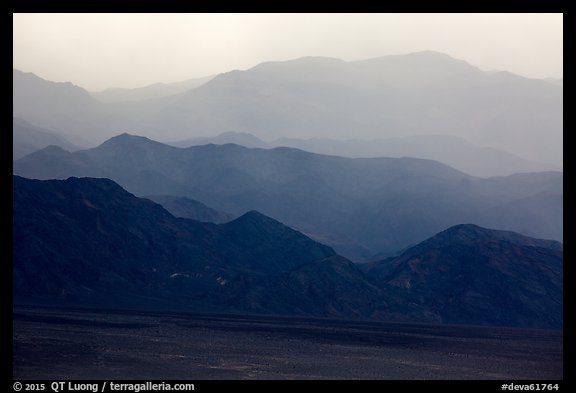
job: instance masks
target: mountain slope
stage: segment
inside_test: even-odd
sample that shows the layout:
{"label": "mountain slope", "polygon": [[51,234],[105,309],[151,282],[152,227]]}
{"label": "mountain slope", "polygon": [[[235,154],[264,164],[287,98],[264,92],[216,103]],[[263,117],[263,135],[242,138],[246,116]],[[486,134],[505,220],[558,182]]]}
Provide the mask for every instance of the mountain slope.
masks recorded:
{"label": "mountain slope", "polygon": [[232,143],[247,147],[269,148],[280,147],[291,147],[319,154],[325,154],[353,158],[390,157],[407,157],[436,160],[471,175],[483,177],[511,175],[515,173],[559,170],[556,166],[526,160],[505,151],[473,144],[460,137],[445,135],[419,135],[381,139],[350,139],[342,140],[326,138],[311,138],[307,139],[291,138],[280,138],[270,142],[266,142],[249,133],[227,132],[211,137],[193,138],[188,140],[165,143],[177,147],[185,147],[209,144],[225,144]]}
{"label": "mountain slope", "polygon": [[[123,134],[107,141],[97,148],[71,153],[49,149],[37,152],[14,162],[14,173],[26,177],[44,179],[74,176],[109,177],[137,195],[165,194],[209,202],[211,207],[237,216],[255,209],[334,247],[345,256],[365,261],[378,252],[391,253],[422,240],[444,229],[462,222],[470,222],[500,229],[525,231],[531,236],[562,239],[562,173],[550,172],[483,179],[472,177],[435,161],[404,158],[351,159],[314,154],[290,148],[250,149],[231,144],[195,146],[185,149],[164,145],[145,138]],[[514,205],[514,214],[501,214],[509,204]],[[557,197],[543,199],[534,197],[543,192]],[[532,198],[532,204],[519,203],[526,198]],[[523,214],[526,218],[518,222],[515,217]],[[531,211],[535,208],[541,209],[537,215]]]}
{"label": "mountain slope", "polygon": [[13,287],[15,303],[51,304],[139,309],[157,309],[301,315],[330,317],[548,328],[562,328],[562,245],[558,242],[528,238],[515,233],[490,230],[472,225],[455,226],[409,249],[400,256],[366,265],[361,269],[332,250],[258,212],[250,212],[227,224],[218,225],[177,218],[152,201],[135,197],[110,180],[89,178],[41,181],[14,176],[13,181]]}
{"label": "mountain slope", "polygon": [[234,130],[238,132],[252,132],[268,140],[282,137],[297,138],[350,138],[375,139],[416,135],[443,134],[462,137],[476,144],[508,151],[524,159],[562,167],[563,125],[563,87],[540,80],[527,79],[507,72],[486,73],[467,63],[436,52],[425,51],[401,56],[389,56],[361,61],[346,62],[341,60],[313,57],[281,62],[264,63],[245,71],[233,71],[219,75],[201,86],[180,94],[137,102],[112,103],[86,102],[85,90],[77,103],[64,98],[54,100],[63,88],[59,83],[50,85],[55,94],[43,94],[49,82],[28,76],[26,84],[21,74],[14,73],[14,115],[49,129],[56,129],[99,142],[119,131],[129,131],[164,140],[183,140],[202,135],[213,135]]}
{"label": "mountain slope", "polygon": [[321,138],[308,139],[282,138],[274,141],[269,145],[292,147],[320,154],[329,154],[353,158],[368,157],[409,157],[436,160],[471,175],[483,177],[510,175],[521,172],[532,172],[558,170],[555,166],[526,160],[504,151],[497,149],[482,147],[471,143],[462,138],[444,135],[422,135],[416,136],[369,140],[340,140]]}
{"label": "mountain slope", "polygon": [[219,134],[213,137],[201,137],[189,139],[181,141],[171,142],[166,142],[166,144],[178,147],[186,147],[209,144],[215,144],[219,145],[231,143],[247,147],[267,148],[274,147],[249,133],[231,132],[233,131]]}
{"label": "mountain slope", "polygon": [[480,324],[561,328],[563,321],[563,245],[555,241],[530,238],[512,232],[492,230],[468,224],[452,227],[407,250],[400,256],[364,265],[363,269],[378,285],[393,286],[398,297],[408,299],[426,312],[429,318],[447,323]]}
{"label": "mountain slope", "polygon": [[[349,262],[342,259],[327,260],[335,251],[257,212],[251,212],[227,224],[219,225],[175,218],[160,206],[148,200],[136,198],[108,179],[72,178],[67,180],[38,181],[14,176],[14,218],[13,222],[14,268],[14,292],[16,301],[41,301],[57,303],[139,307],[143,308],[164,305],[174,308],[242,311],[279,312],[271,305],[267,305],[268,294],[256,288],[304,268],[313,277],[331,264],[331,269],[353,269],[351,274],[361,278],[363,274]],[[322,305],[311,302],[299,310],[310,310],[319,315],[347,315],[344,311],[340,314],[333,312],[337,307],[332,300]],[[238,294],[236,289],[248,282],[260,283],[249,287],[259,295]],[[218,302],[223,296],[227,301]]]}
{"label": "mountain slope", "polygon": [[179,94],[202,85],[212,79],[214,75],[202,78],[196,78],[174,83],[157,83],[143,87],[130,89],[128,88],[112,88],[97,92],[90,92],[91,96],[103,103],[111,103],[129,101],[139,101],[163,97]]}
{"label": "mountain slope", "polygon": [[79,148],[68,141],[63,137],[54,132],[36,127],[21,119],[13,118],[13,160],[21,158],[33,152],[51,145],[55,145],[69,151],[79,150]]}
{"label": "mountain slope", "polygon": [[88,145],[87,141],[92,141],[91,132],[96,130],[103,126],[107,127],[108,123],[105,119],[105,112],[101,103],[92,98],[87,91],[70,83],[57,83],[45,80],[31,73],[26,73],[13,69],[13,117],[17,117],[33,124],[40,128],[58,130],[69,140],[80,145]]}
{"label": "mountain slope", "polygon": [[[506,150],[528,159],[561,164],[558,155],[562,145],[562,89],[542,81],[531,80],[504,73],[489,75],[468,64],[438,53],[425,52],[402,56],[393,56],[348,63],[336,59],[306,58],[285,62],[265,63],[246,71],[236,71],[221,75],[200,88],[183,95],[167,107],[169,115],[163,118],[171,123],[172,132],[182,131],[192,123],[204,132],[218,133],[233,129],[242,132],[252,132],[270,139],[277,137],[349,137],[353,131],[355,137],[372,138],[413,135],[446,134],[463,137],[473,142]],[[185,116],[186,127],[178,111],[185,107],[194,109]],[[520,136],[527,143],[517,144]],[[543,135],[543,127],[551,131]],[[206,121],[213,118],[218,121]]]}
{"label": "mountain slope", "polygon": [[235,217],[225,212],[218,211],[207,206],[203,203],[189,198],[166,195],[153,195],[145,197],[161,205],[174,216],[177,217],[192,219],[198,221],[216,223],[216,224],[228,222],[232,220]]}

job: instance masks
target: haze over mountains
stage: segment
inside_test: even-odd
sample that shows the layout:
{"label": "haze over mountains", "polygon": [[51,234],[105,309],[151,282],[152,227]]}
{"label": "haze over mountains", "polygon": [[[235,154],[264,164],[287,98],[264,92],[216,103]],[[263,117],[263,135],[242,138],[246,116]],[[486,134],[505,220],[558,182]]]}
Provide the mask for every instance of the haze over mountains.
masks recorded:
{"label": "haze over mountains", "polygon": [[408,158],[387,158],[353,159],[315,154],[289,148],[251,149],[236,145],[206,145],[181,148],[166,145],[141,137],[125,134],[112,138],[96,148],[70,153],[56,147],[48,147],[14,162],[14,174],[39,179],[65,178],[72,176],[106,177],[114,180],[131,192],[140,196],[164,194],[191,198],[208,204],[212,208],[237,215],[256,209],[334,248],[340,253],[357,261],[368,261],[377,253],[392,253],[418,242],[450,226],[466,222],[498,229],[514,230],[529,236],[563,240],[563,177],[560,171],[511,175],[506,177],[476,178],[434,161]]}
{"label": "haze over mountains", "polygon": [[348,63],[338,59],[310,57],[283,62],[264,63],[245,71],[233,71],[219,75],[198,87],[182,93],[155,99],[117,103],[101,103],[86,91],[70,84],[47,82],[33,75],[14,70],[14,115],[28,121],[37,126],[62,132],[74,143],[83,138],[95,144],[121,132],[130,132],[160,140],[182,140],[201,135],[215,135],[229,131],[248,132],[268,140],[279,138],[298,138],[377,139],[418,135],[449,135],[461,137],[473,143],[509,152],[522,159],[562,168],[563,86],[543,80],[528,79],[506,72],[486,73],[467,63],[436,52],[420,52],[401,56],[390,56]]}
{"label": "haze over mountains", "polygon": [[51,145],[59,146],[69,151],[74,151],[80,148],[71,143],[62,136],[53,131],[39,128],[23,120],[13,117],[13,160],[21,158],[33,152]]}
{"label": "haze over mountains", "polygon": [[211,80],[215,76],[209,76],[202,78],[196,78],[174,83],[157,83],[139,88],[128,89],[126,88],[114,88],[108,89],[98,92],[89,93],[100,102],[107,103],[130,101],[139,101],[175,95],[197,87]]}
{"label": "haze over mountains", "polygon": [[322,138],[301,139],[295,138],[280,138],[270,142],[266,142],[249,133],[228,132],[212,137],[201,137],[175,142],[167,143],[174,146],[185,147],[208,144],[223,144],[232,143],[248,147],[272,148],[277,147],[292,147],[315,153],[355,158],[386,157],[409,157],[429,159],[444,163],[468,174],[481,177],[504,176],[516,173],[559,170],[559,167],[522,159],[512,154],[501,150],[475,145],[459,137],[444,135],[423,135],[370,140],[353,139],[341,140]]}
{"label": "haze over mountains", "polygon": [[13,69],[14,296],[15,302],[246,313],[547,328],[562,328],[563,267],[563,177],[562,170],[563,80],[532,80],[506,72],[484,72],[474,66],[440,53],[428,51],[352,62],[315,57],[259,64],[251,69],[170,84],[156,84],[136,89],[112,89],[95,93],[69,83],[56,83]]}
{"label": "haze over mountains", "polygon": [[30,180],[15,176],[13,180],[14,192],[14,294],[16,303],[33,303],[176,309],[342,317],[378,320],[394,320],[557,328],[562,326],[562,244],[466,225],[454,227],[404,252],[401,256],[365,266],[364,271],[332,250],[257,212],[250,212],[227,224],[218,225],[177,218],[153,202],[135,197],[108,179]]}

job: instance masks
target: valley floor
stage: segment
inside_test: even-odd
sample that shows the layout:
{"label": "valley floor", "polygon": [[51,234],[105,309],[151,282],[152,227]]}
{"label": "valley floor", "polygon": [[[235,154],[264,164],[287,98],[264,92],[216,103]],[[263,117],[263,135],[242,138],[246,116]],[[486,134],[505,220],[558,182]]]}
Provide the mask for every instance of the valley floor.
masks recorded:
{"label": "valley floor", "polygon": [[563,337],[561,331],[412,324],[360,322],[297,318],[109,311],[15,306],[13,318],[13,379],[109,379],[178,379],[191,380],[214,379],[533,379],[541,380],[562,379],[563,359]]}

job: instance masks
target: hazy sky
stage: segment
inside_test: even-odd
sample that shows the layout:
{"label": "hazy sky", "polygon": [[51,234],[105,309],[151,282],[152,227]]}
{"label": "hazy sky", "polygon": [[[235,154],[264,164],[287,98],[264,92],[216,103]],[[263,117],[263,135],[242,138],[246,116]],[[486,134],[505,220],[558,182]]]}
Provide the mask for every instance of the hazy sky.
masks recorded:
{"label": "hazy sky", "polygon": [[93,91],[114,87],[138,87],[157,82],[173,82],[238,69],[246,69],[264,61],[285,60],[306,56],[329,56],[351,61],[393,54],[402,54],[423,50],[436,50],[467,61],[485,70],[507,70],[524,76],[538,78],[563,76],[563,14],[13,14],[13,67],[55,81],[68,81]]}

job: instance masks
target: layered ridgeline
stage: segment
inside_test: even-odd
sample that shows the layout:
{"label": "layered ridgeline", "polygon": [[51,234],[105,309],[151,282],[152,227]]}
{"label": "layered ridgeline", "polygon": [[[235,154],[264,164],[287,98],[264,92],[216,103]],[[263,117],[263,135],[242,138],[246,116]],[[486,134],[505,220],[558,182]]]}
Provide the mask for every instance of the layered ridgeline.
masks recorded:
{"label": "layered ridgeline", "polygon": [[[333,250],[257,212],[250,212],[227,224],[218,225],[177,218],[150,200],[137,198],[109,179],[73,178],[63,181],[38,181],[14,177],[14,293],[16,301],[41,300],[69,303],[124,306],[145,308],[162,305],[174,308],[257,311],[266,309],[265,303],[275,299],[264,292],[241,293],[244,289],[254,291],[260,286],[267,286],[270,278],[286,276],[287,281],[301,270],[308,274],[315,274],[310,270],[343,269],[362,277],[361,273],[349,262],[336,258]],[[354,315],[355,311],[333,292],[323,295],[328,302],[323,310],[310,304],[310,311],[294,297],[288,297],[279,312],[290,313],[314,311],[323,314],[333,307],[342,310],[342,315]]]}
{"label": "layered ridgeline", "polygon": [[51,130],[42,129],[31,124],[21,119],[13,118],[13,159],[15,160],[23,157],[33,152],[51,145],[55,145],[70,151],[78,150],[79,148],[71,143],[58,133]]}
{"label": "layered ridgeline", "polygon": [[58,130],[67,140],[80,145],[85,145],[92,142],[90,131],[94,131],[97,123],[101,127],[110,125],[103,116],[106,111],[105,106],[95,99],[84,89],[69,83],[58,83],[45,80],[32,73],[26,73],[13,69],[13,117],[21,119],[41,129]]}
{"label": "layered ridgeline", "polygon": [[189,90],[198,87],[212,79],[214,75],[202,78],[196,78],[178,82],[170,83],[159,83],[137,88],[111,88],[97,92],[90,92],[91,96],[101,102],[106,103],[133,101],[141,101],[156,98],[164,97],[178,94]]}
{"label": "layered ridgeline", "polygon": [[223,144],[232,143],[248,147],[272,148],[277,147],[291,147],[315,153],[334,155],[353,158],[388,157],[408,157],[429,159],[441,162],[468,174],[481,177],[504,176],[516,173],[558,170],[559,166],[549,165],[524,159],[502,150],[480,146],[459,137],[446,135],[422,135],[368,140],[356,139],[348,139],[342,140],[327,138],[310,138],[306,139],[292,138],[281,138],[266,142],[249,133],[227,132],[211,137],[201,137],[178,141],[172,141],[167,144],[179,147],[185,147],[209,144]]}
{"label": "layered ridgeline", "polygon": [[553,328],[562,327],[562,245],[556,242],[533,239],[513,233],[489,230],[470,225],[453,227],[406,251],[401,256],[364,266],[364,271],[329,248],[257,212],[250,212],[226,224],[218,225],[175,217],[150,200],[137,198],[109,180],[92,178],[40,181],[14,176],[13,245],[13,286],[15,302],[151,309],[161,307],[165,309],[219,312],[237,312],[338,317],[367,319]]}
{"label": "layered ridgeline", "polygon": [[504,150],[526,159],[562,167],[563,86],[542,80],[528,79],[507,72],[487,73],[467,63],[436,52],[420,52],[399,56],[388,56],[361,61],[346,62],[338,59],[313,57],[281,62],[268,62],[244,71],[233,71],[219,75],[200,86],[181,93],[161,98],[119,103],[103,103],[95,99],[85,90],[70,84],[54,83],[14,70],[13,82],[13,114],[43,128],[61,130],[71,136],[90,138],[92,143],[99,143],[122,130],[162,140],[182,140],[196,136],[213,135],[229,131],[249,132],[267,140],[284,137],[293,138],[350,138],[369,139],[418,135],[444,134],[461,137],[473,143]]}
{"label": "layered ridgeline", "polygon": [[358,261],[371,259],[377,253],[392,253],[423,240],[448,227],[467,222],[498,229],[512,230],[531,236],[561,240],[563,233],[562,172],[529,173],[483,179],[470,176],[435,161],[406,158],[353,159],[315,154],[289,148],[251,149],[235,145],[208,145],[180,148],[169,146],[140,137],[123,134],[107,141],[96,148],[71,153],[53,146],[37,152],[14,162],[14,173],[29,178],[45,179],[78,176],[106,177],[112,179],[134,194],[141,196],[164,194],[191,198],[208,204],[211,208],[237,216],[251,210],[257,210],[286,224],[325,244],[333,246],[340,254]]}

